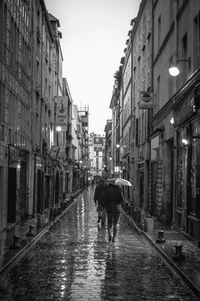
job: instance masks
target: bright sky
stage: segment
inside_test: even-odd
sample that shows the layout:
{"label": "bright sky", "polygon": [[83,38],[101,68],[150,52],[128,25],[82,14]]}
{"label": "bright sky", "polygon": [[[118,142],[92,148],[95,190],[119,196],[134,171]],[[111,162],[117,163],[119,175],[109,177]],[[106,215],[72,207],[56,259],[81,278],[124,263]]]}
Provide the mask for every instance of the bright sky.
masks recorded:
{"label": "bright sky", "polygon": [[111,119],[111,110],[109,107],[112,95],[114,80],[113,76],[120,66],[120,60],[124,53],[123,51],[126,46],[126,41],[128,37],[128,32],[131,28],[130,23],[132,18],[136,18],[141,0],[49,0],[45,0],[46,5],[48,12],[55,16],[60,22],[60,30],[62,34],[61,45],[64,60],[63,65],[63,77],[67,78],[70,90],[74,103],[80,107],[89,106],[89,132],[94,132],[101,135],[103,134],[107,119]]}

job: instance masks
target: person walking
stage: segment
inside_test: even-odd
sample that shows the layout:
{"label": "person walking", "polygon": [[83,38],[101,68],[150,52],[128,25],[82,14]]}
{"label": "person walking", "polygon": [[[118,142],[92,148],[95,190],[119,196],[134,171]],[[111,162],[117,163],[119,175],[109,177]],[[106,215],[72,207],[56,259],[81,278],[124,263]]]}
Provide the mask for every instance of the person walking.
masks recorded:
{"label": "person walking", "polygon": [[121,206],[124,200],[123,197],[120,187],[116,185],[110,183],[107,187],[105,191],[105,206],[107,214],[108,237],[108,240],[114,242],[115,242],[115,238],[117,233],[117,226],[121,211]]}
{"label": "person walking", "polygon": [[106,218],[105,201],[105,184],[103,180],[101,180],[97,185],[95,189],[94,196],[94,201],[97,208],[98,218],[97,223],[100,223],[101,221],[101,226],[104,226],[105,224]]}

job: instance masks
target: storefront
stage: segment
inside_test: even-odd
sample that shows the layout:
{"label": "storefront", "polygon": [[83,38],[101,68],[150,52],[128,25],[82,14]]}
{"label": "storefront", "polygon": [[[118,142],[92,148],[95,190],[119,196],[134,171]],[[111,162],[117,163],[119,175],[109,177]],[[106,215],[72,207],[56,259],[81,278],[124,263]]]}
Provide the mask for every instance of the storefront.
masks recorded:
{"label": "storefront", "polygon": [[200,178],[200,114],[199,110],[200,96],[200,85],[198,79],[198,74],[189,80],[191,81],[175,96],[174,114],[175,138],[176,144],[175,167],[175,182],[176,180],[175,191],[174,222],[177,227],[184,231],[198,241],[200,241],[200,183],[198,179]]}
{"label": "storefront", "polygon": [[8,158],[8,190],[7,215],[7,219],[8,223],[13,223],[19,220],[28,216],[28,193],[29,191],[27,181],[27,176],[28,156],[28,152],[17,147],[9,145]]}

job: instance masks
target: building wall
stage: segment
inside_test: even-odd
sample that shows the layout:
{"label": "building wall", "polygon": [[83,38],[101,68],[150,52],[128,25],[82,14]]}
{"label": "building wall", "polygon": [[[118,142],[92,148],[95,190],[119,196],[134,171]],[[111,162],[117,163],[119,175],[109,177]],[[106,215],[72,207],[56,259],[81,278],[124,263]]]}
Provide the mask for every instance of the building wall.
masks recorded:
{"label": "building wall", "polygon": [[150,130],[149,123],[150,112],[152,109],[140,109],[141,93],[145,91],[152,93],[153,88],[152,85],[152,1],[142,1],[139,10],[136,21],[134,22],[132,32],[132,57],[133,61],[132,66],[132,117],[131,140],[131,157],[130,155],[131,168],[130,175],[133,182],[133,192],[131,196],[133,205],[142,209],[140,210],[147,210],[149,199],[149,193],[148,189],[149,181],[149,167],[148,163],[149,157],[149,147],[147,139]]}
{"label": "building wall", "polygon": [[[2,38],[0,44],[0,96],[1,100],[0,109],[0,130],[1,152],[0,169],[1,167],[1,176],[4,180],[1,180],[0,188],[3,198],[1,198],[2,208],[0,215],[1,222],[0,227],[4,228],[8,222],[15,222],[21,217],[28,213],[28,204],[27,200],[28,194],[28,180],[29,174],[28,165],[30,153],[30,111],[31,89],[31,34],[30,22],[32,15],[31,4],[29,0],[25,3],[21,1],[20,8],[16,2],[11,4],[9,1],[1,1],[0,6],[0,17]],[[13,195],[10,194],[12,180],[16,183],[12,187]],[[9,178],[11,182],[5,180]],[[23,23],[23,26],[18,25]],[[9,203],[6,202],[9,198]]]}

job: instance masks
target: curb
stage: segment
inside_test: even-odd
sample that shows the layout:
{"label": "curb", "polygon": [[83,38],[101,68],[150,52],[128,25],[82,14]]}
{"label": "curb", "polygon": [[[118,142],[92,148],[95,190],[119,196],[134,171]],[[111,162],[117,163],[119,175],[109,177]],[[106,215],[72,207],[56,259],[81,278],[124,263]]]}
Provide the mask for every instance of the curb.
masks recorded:
{"label": "curb", "polygon": [[11,259],[0,269],[0,277],[2,277],[4,273],[5,273],[12,269],[26,254],[33,245],[46,233],[56,224],[63,215],[65,215],[68,210],[78,201],[78,197],[84,192],[82,191],[72,202],[59,216],[57,216],[53,222],[45,227],[28,243]]}
{"label": "curb", "polygon": [[124,210],[122,210],[122,213],[121,213],[132,226],[134,226],[134,227],[137,231],[140,235],[143,231],[137,226],[137,225],[133,219],[127,214],[126,214]]}
{"label": "curb", "polygon": [[194,284],[193,283],[181,270],[166,254],[167,253],[164,253],[150,237],[143,231],[142,232],[142,233],[151,244],[159,253],[170,267],[172,267],[174,272],[181,278],[194,293],[199,297],[200,297],[200,289]]}

